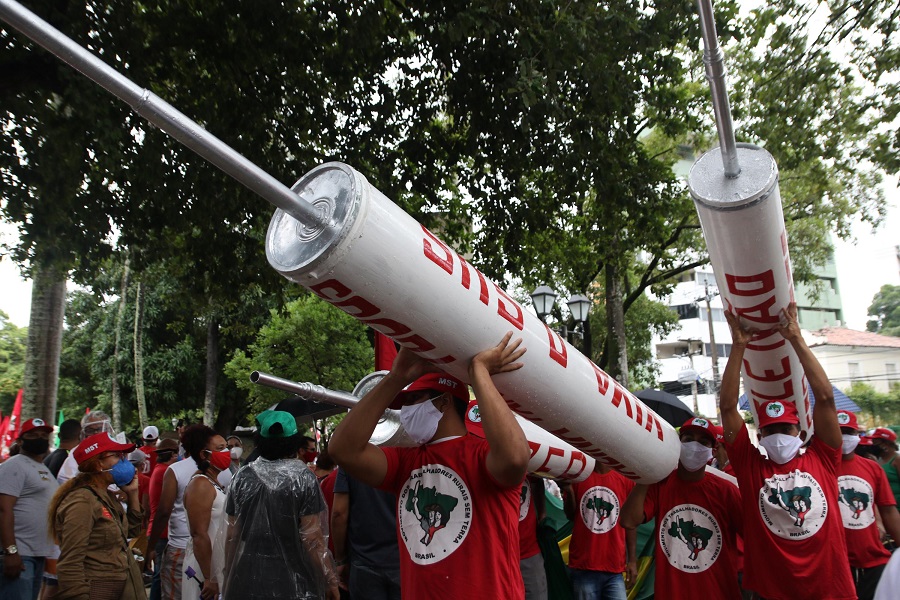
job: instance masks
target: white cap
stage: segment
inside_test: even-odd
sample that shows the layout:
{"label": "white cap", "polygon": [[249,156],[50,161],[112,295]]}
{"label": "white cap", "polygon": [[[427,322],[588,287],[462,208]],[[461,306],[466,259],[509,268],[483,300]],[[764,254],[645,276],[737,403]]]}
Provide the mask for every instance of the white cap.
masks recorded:
{"label": "white cap", "polygon": [[147,426],[143,431],[142,436],[144,440],[156,440],[159,436],[159,429],[155,426]]}

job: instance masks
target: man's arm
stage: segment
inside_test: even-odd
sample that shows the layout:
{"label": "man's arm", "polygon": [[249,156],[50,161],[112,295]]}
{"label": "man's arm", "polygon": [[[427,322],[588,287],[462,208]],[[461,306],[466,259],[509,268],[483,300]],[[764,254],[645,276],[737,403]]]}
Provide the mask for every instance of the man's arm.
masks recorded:
{"label": "man's arm", "polygon": [[391,370],[344,418],[333,433],[328,446],[330,456],[351,476],[364,483],[373,487],[378,487],[383,483],[387,472],[387,461],[385,455],[379,448],[368,442],[378,422],[395,397],[405,387],[425,373],[439,370],[407,348],[401,348],[395,359]]}
{"label": "man's arm", "polygon": [[346,588],[349,573],[347,537],[349,514],[349,493],[335,492],[333,500],[331,518],[331,540],[333,544],[335,563],[341,587]]}
{"label": "man's arm", "polygon": [[789,341],[797,355],[816,400],[813,409],[814,434],[822,441],[832,448],[840,448],[842,441],[840,429],[837,419],[833,388],[823,368],[802,337],[798,321],[796,303],[791,303],[782,313],[783,320],[778,329],[784,338]]}
{"label": "man's arm", "polygon": [[620,512],[619,522],[623,528],[629,531],[633,531],[644,521],[644,505],[649,486],[645,484],[636,484],[625,501]]}
{"label": "man's arm", "polygon": [[168,523],[177,495],[177,480],[170,467],[165,471],[163,479],[163,484],[158,505],[154,516],[154,520],[151,526],[151,531],[148,540],[148,553],[151,560],[156,560],[155,551],[156,545]]}
{"label": "man's arm", "polygon": [[571,483],[567,482],[561,482],[559,485],[563,503],[564,513],[569,520],[574,520],[576,515],[575,500],[574,495],[574,490]]}
{"label": "man's arm", "polygon": [[339,600],[338,582],[337,575],[334,569],[332,557],[325,543],[325,539],[322,530],[322,524],[318,514],[301,516],[300,525],[300,532],[303,544],[311,563],[327,584],[327,600]]}
{"label": "man's arm", "polygon": [[731,330],[732,346],[722,378],[720,390],[719,406],[724,430],[724,438],[728,444],[733,444],[739,432],[744,425],[743,420],[738,412],[741,369],[745,348],[752,338],[752,332],[742,327],[738,317],[726,309],[725,316]]}
{"label": "man's arm", "polygon": [[624,575],[627,590],[631,589],[637,581],[637,576],[638,572],[637,565],[636,536],[636,528],[626,529],[625,542],[626,540],[626,569]]}
{"label": "man's arm", "polygon": [[[0,494],[0,541],[3,549],[16,544],[15,534],[14,511],[14,507],[19,497],[6,494]],[[18,578],[25,569],[19,553],[11,555],[5,555],[3,558],[3,577],[10,579]]]}
{"label": "man's arm", "polygon": [[525,475],[530,455],[530,451],[523,432],[491,379],[492,375],[514,371],[524,366],[516,361],[525,353],[525,349],[519,349],[521,338],[510,344],[512,332],[508,332],[498,345],[476,355],[472,360],[469,367],[470,380],[476,395],[485,435],[489,448],[486,460],[487,469],[498,482],[508,487],[520,485]]}
{"label": "man's arm", "polygon": [[212,508],[216,495],[215,488],[204,478],[196,478],[189,483],[185,492],[184,503],[195,557],[200,568],[202,580],[201,597],[205,599],[214,598],[218,595],[221,582],[217,580],[212,568],[212,541],[209,537],[209,525],[211,518]]}

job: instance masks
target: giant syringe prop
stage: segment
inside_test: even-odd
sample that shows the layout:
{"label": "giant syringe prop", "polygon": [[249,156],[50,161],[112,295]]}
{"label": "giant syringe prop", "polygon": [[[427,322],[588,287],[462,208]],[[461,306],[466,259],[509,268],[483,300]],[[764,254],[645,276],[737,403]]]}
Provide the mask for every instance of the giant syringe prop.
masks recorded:
{"label": "giant syringe prop", "polygon": [[775,329],[780,319],[780,311],[795,299],[778,178],[778,168],[772,156],[763,148],[750,144],[736,143],[726,86],[724,56],[718,42],[711,0],[698,0],[704,44],[704,61],[710,85],[720,145],[701,156],[692,167],[688,182],[700,219],[720,293],[725,307],[739,315],[744,324],[763,332],[747,346],[743,366],[743,381],[753,415],[758,423],[757,410],[762,403],[775,398],[796,403],[803,429],[812,429],[806,384],[800,362],[792,348]]}
{"label": "giant syringe prop", "polygon": [[[595,467],[595,460],[569,444],[516,414],[516,419],[524,433],[532,455],[527,466],[529,472],[540,476],[565,480],[573,483],[582,481],[588,477]],[[255,370],[250,376],[251,381],[257,384],[295,394],[308,400],[332,404],[350,409],[386,375],[388,371],[377,371],[366,376],[356,385],[352,393],[332,390],[321,385],[305,382],[296,382]],[[417,445],[405,432],[399,418],[400,411],[387,409],[379,421],[369,442],[379,446],[404,446],[409,447]],[[466,416],[466,425],[480,428],[480,418],[471,407]]]}
{"label": "giant syringe prop", "polygon": [[314,168],[289,190],[159,98],[143,90],[12,0],[0,0],[0,17],[129,104],[144,117],[278,207],[267,232],[266,251],[269,263],[285,277],[302,285],[340,309],[428,359],[463,381],[468,381],[467,363],[476,352],[493,346],[510,330],[523,339],[527,352],[522,370],[494,376],[495,384],[513,410],[586,454],[645,484],[659,481],[675,468],[681,447],[674,429],[515,300],[368,183],[364,176],[345,164],[330,163]]}

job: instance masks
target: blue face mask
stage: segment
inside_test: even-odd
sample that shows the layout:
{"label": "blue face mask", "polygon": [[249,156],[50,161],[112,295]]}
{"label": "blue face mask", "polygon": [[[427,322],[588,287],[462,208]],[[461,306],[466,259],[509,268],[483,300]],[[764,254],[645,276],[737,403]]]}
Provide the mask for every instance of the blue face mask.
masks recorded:
{"label": "blue face mask", "polygon": [[129,484],[134,478],[136,471],[135,467],[128,461],[123,458],[110,469],[106,470],[106,471],[111,473],[114,483],[120,488]]}

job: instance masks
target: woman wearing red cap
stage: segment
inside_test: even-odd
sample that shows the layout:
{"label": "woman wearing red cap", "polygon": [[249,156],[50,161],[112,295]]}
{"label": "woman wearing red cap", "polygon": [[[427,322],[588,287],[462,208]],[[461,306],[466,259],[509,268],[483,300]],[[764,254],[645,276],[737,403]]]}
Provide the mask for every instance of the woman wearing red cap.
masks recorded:
{"label": "woman wearing red cap", "polygon": [[[143,593],[140,573],[128,547],[127,539],[140,533],[142,514],[138,494],[138,483],[134,466],[125,459],[125,454],[136,447],[132,444],[120,444],[106,432],[87,437],[73,451],[79,473],[60,487],[49,506],[49,524],[51,535],[58,541],[60,552],[57,569],[59,584],[56,599],[115,600],[137,598]],[[108,489],[113,483],[117,486],[127,502],[127,521],[118,496]]]}

